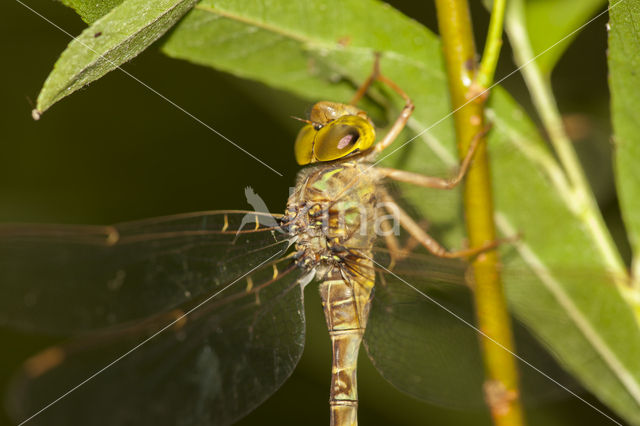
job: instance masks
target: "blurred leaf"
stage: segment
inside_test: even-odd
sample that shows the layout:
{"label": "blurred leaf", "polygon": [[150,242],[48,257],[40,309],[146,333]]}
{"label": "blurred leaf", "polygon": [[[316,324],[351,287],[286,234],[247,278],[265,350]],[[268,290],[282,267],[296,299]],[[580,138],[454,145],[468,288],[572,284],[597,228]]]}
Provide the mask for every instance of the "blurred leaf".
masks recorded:
{"label": "blurred leaf", "polygon": [[125,0],[104,0],[100,1],[90,0],[62,0],[62,3],[74,9],[86,23],[90,24],[99,19],[115,7],[121,4]]}
{"label": "blurred leaf", "polygon": [[526,17],[528,33],[533,50],[536,55],[541,53],[547,49],[552,48],[535,60],[543,73],[550,73],[559,59],[579,32],[574,33],[558,44],[563,37],[567,36],[589,20],[594,14],[606,4],[606,0],[527,0],[526,5]]}
{"label": "blurred leaf", "polygon": [[[328,99],[343,101],[352,96],[354,84],[364,80],[370,70],[374,52],[382,52],[381,70],[386,76],[399,83],[415,102],[416,109],[409,126],[420,137],[384,161],[407,169],[427,173],[437,163],[452,167],[456,164],[452,123],[447,119],[450,109],[438,41],[428,30],[384,4],[373,1],[327,1],[316,3],[273,1],[221,1],[204,0],[178,25],[162,49],[171,56],[206,65],[292,92],[308,99]],[[519,317],[551,347],[552,352],[594,393],[630,422],[640,423],[640,334],[633,315],[613,284],[597,280],[573,282],[552,275],[556,267],[605,267],[594,240],[572,204],[569,190],[561,170],[521,108],[503,91],[499,89],[492,94],[490,117],[495,125],[489,142],[493,160],[498,224],[507,236],[520,232],[524,235],[517,245],[521,257],[506,257],[505,263],[517,265],[525,262],[541,278],[539,282],[523,285],[517,281],[507,282],[508,293]],[[462,231],[458,211],[438,212],[438,205],[425,204],[424,189],[408,192],[408,198],[428,217],[444,228]],[[377,85],[373,93],[374,99],[387,105],[391,102],[380,96],[387,88]],[[396,99],[391,109],[398,110],[400,102]],[[512,254],[514,247],[505,247],[506,254]],[[395,147],[408,140],[400,137]]]}
{"label": "blurred leaf", "polygon": [[81,35],[73,40],[59,58],[43,86],[37,100],[37,112],[42,113],[59,100],[97,79],[136,56],[173,26],[177,20],[181,17],[192,7],[196,0],[158,0],[151,2],[147,0],[127,0],[83,31]]}
{"label": "blurred leaf", "polygon": [[609,51],[609,80],[612,102],[612,120],[614,129],[616,172],[618,192],[623,217],[635,258],[635,272],[638,273],[640,246],[640,174],[638,166],[640,162],[640,123],[637,118],[640,110],[640,35],[637,30],[640,26],[640,0],[626,0],[624,4],[614,7],[619,1],[612,1],[610,16]]}

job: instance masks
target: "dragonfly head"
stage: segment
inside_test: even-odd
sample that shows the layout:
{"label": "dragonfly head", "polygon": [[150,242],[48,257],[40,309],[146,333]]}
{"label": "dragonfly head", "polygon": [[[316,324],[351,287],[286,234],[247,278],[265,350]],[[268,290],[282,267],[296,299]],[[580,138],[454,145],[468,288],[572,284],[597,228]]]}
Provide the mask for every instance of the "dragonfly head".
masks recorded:
{"label": "dragonfly head", "polygon": [[315,104],[312,109],[307,124],[300,131],[296,139],[294,148],[297,164],[304,165],[316,162],[330,161],[342,158],[350,154],[363,151],[371,147],[375,139],[375,132],[374,125],[365,112],[352,105],[332,102],[324,101]]}

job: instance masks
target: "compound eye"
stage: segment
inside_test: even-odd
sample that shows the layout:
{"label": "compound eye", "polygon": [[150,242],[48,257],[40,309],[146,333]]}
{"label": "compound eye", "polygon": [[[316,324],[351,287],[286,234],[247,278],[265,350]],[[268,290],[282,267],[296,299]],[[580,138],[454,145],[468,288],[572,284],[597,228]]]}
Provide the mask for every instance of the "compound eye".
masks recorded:
{"label": "compound eye", "polygon": [[299,165],[305,165],[315,161],[314,152],[314,142],[317,132],[313,125],[307,123],[299,132],[294,145],[294,150],[296,161]]}
{"label": "compound eye", "polygon": [[318,161],[329,161],[341,158],[357,150],[363,151],[369,148],[373,143],[375,139],[375,132],[370,122],[364,118],[358,116],[350,115],[341,117],[327,124],[317,132],[313,149],[315,157]]}

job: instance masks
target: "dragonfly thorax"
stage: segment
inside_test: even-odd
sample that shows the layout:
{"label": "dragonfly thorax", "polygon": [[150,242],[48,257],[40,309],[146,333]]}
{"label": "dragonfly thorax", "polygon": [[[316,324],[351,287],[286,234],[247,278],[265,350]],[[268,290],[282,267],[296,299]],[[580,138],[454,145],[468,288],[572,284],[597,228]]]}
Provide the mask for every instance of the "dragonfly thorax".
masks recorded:
{"label": "dragonfly thorax", "polygon": [[375,176],[367,172],[368,166],[355,161],[332,164],[305,169],[299,174],[296,187],[289,199],[283,223],[290,234],[296,237],[296,257],[298,266],[306,270],[315,270],[317,278],[322,279],[335,270],[345,271],[370,256],[375,237],[374,227],[376,216]]}

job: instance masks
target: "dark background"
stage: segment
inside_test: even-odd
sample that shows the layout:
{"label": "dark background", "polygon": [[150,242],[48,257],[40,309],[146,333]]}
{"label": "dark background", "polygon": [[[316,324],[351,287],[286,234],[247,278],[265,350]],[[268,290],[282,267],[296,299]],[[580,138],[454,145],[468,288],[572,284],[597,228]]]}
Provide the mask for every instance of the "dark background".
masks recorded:
{"label": "dark background", "polygon": [[[0,221],[104,224],[189,211],[248,208],[242,189],[250,184],[274,212],[282,211],[297,170],[291,148],[299,123],[288,118],[292,115],[302,116],[311,103],[209,69],[166,58],[154,46],[123,68],[282,173],[281,178],[118,70],[56,105],[37,122],[31,120],[32,105],[43,82],[70,39],[67,35],[13,0],[0,2],[1,99],[0,108]],[[601,204],[615,233],[621,234],[607,156],[609,151],[608,96],[606,81],[606,16],[587,27],[561,61],[554,75],[554,84],[562,111],[573,121],[582,156],[586,159]],[[308,331],[305,353],[296,373],[269,401],[240,423],[246,425],[287,424],[327,424],[330,354],[329,341],[316,292],[311,285],[306,292]],[[360,380],[360,424],[482,424],[488,417],[483,413],[463,413],[428,406],[398,392],[375,372],[366,356],[362,356]],[[532,424],[541,424],[546,415],[556,414],[560,424],[606,424],[605,419],[576,399],[570,398],[531,410]],[[0,379],[5,379],[22,360],[44,346],[44,340],[1,330]],[[85,25],[73,11],[54,1],[26,3],[71,34],[78,35]],[[392,1],[393,5],[435,30],[433,4],[407,1]],[[531,107],[521,79],[517,74],[504,84],[530,111]],[[480,41],[486,25],[486,12],[476,7],[474,13]],[[514,68],[507,49],[497,75],[504,75]],[[0,424],[10,424],[6,417],[0,416]]]}

